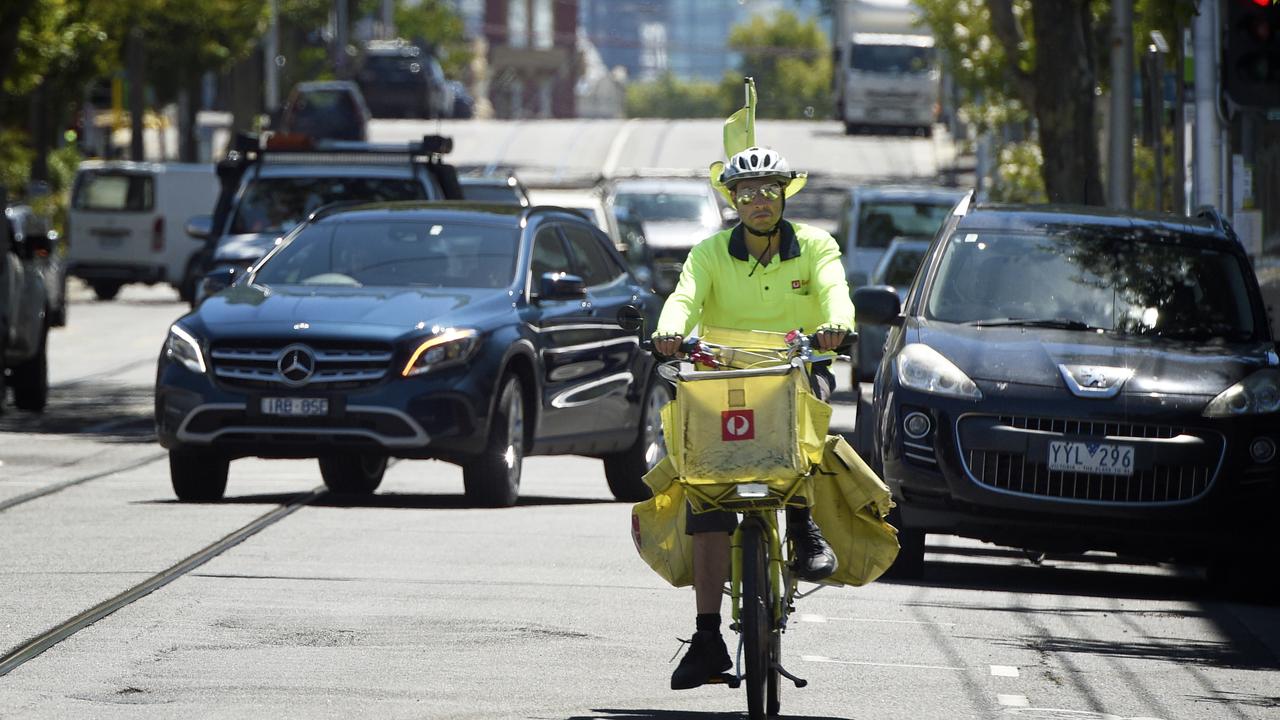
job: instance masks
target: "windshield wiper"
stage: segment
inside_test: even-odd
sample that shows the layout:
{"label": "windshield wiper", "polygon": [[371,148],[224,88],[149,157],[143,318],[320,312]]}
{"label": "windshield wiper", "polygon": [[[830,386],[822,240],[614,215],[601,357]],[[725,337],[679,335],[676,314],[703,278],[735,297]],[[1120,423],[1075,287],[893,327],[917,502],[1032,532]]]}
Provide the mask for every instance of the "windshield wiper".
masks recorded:
{"label": "windshield wiper", "polygon": [[1085,331],[1107,330],[1104,328],[1090,325],[1082,321],[1069,319],[1051,318],[1036,319],[1030,318],[1002,318],[971,321],[967,325],[978,327],[996,327],[1007,326],[1038,327]]}

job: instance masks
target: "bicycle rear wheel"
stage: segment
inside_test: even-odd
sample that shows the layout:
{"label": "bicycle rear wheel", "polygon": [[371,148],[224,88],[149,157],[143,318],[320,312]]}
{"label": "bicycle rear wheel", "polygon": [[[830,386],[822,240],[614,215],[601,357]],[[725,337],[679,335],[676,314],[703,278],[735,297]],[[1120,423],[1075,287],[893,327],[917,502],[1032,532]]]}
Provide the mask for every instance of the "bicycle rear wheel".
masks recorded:
{"label": "bicycle rear wheel", "polygon": [[[751,720],[763,720],[768,712],[777,713],[777,674],[771,663],[772,639],[771,595],[769,591],[768,539],[760,523],[746,520],[741,529],[742,572],[740,625],[743,645],[748,715]],[[771,712],[766,706],[767,702],[773,706]]]}

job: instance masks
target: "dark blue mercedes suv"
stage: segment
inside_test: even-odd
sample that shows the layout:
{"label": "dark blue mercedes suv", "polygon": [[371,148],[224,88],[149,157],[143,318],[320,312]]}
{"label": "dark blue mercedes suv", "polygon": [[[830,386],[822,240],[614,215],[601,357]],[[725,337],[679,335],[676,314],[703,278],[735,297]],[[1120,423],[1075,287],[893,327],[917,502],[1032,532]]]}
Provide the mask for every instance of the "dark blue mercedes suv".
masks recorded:
{"label": "dark blue mercedes suv", "polygon": [[618,326],[618,311],[632,305],[652,322],[660,307],[656,297],[637,283],[607,237],[576,213],[549,207],[526,208],[458,203],[388,203],[321,210],[292,232],[234,284],[173,324],[160,355],[155,399],[159,441],[169,450],[172,486],[181,501],[213,501],[223,496],[232,458],[317,458],[325,484],[336,493],[367,494],[376,490],[390,457],[439,459],[462,465],[467,498],[477,505],[506,506],[517,500],[523,457],[536,454],[577,454],[604,458],[608,485],[618,499],[637,500],[649,493],[640,477],[664,455],[658,411],[670,396],[635,334]]}

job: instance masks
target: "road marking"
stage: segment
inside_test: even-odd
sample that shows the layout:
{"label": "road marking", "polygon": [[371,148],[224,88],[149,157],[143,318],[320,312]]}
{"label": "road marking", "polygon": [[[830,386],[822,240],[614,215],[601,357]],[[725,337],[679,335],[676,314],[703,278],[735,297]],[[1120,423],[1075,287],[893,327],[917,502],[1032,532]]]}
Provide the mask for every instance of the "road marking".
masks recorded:
{"label": "road marking", "polygon": [[606,178],[612,177],[616,170],[623,150],[638,121],[635,117],[624,122],[622,126],[611,142],[602,170],[602,175]]}
{"label": "road marking", "polygon": [[812,662],[865,666],[918,669],[928,669],[954,671],[963,672],[965,668],[945,666],[890,663],[839,660],[825,657],[823,656],[803,655],[801,659],[805,661]]}
{"label": "road marking", "polygon": [[860,618],[828,617],[818,614],[802,613],[797,616],[798,620],[802,622],[824,623],[831,621],[898,624],[905,624],[950,627],[955,627],[955,623],[908,620],[870,618]]}
{"label": "road marking", "polygon": [[1019,677],[1019,672],[1018,668],[1013,666],[991,665],[990,670],[992,676],[1005,677]]}
{"label": "road marking", "polygon": [[1004,706],[1013,707],[1029,707],[1029,701],[1024,695],[999,694],[997,697],[999,703]]}

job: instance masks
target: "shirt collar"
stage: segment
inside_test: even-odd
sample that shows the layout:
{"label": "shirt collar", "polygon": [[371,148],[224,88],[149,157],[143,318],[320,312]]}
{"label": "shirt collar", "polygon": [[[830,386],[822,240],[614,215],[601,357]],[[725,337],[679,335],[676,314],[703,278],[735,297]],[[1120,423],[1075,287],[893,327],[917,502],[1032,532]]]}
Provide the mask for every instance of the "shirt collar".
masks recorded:
{"label": "shirt collar", "polygon": [[[799,257],[801,253],[800,246],[794,227],[789,221],[784,221],[779,224],[780,236],[780,249],[777,256],[784,261]],[[752,259],[747,250],[745,238],[745,227],[740,223],[732,229],[729,240],[728,249],[731,256],[741,261],[748,262]]]}

